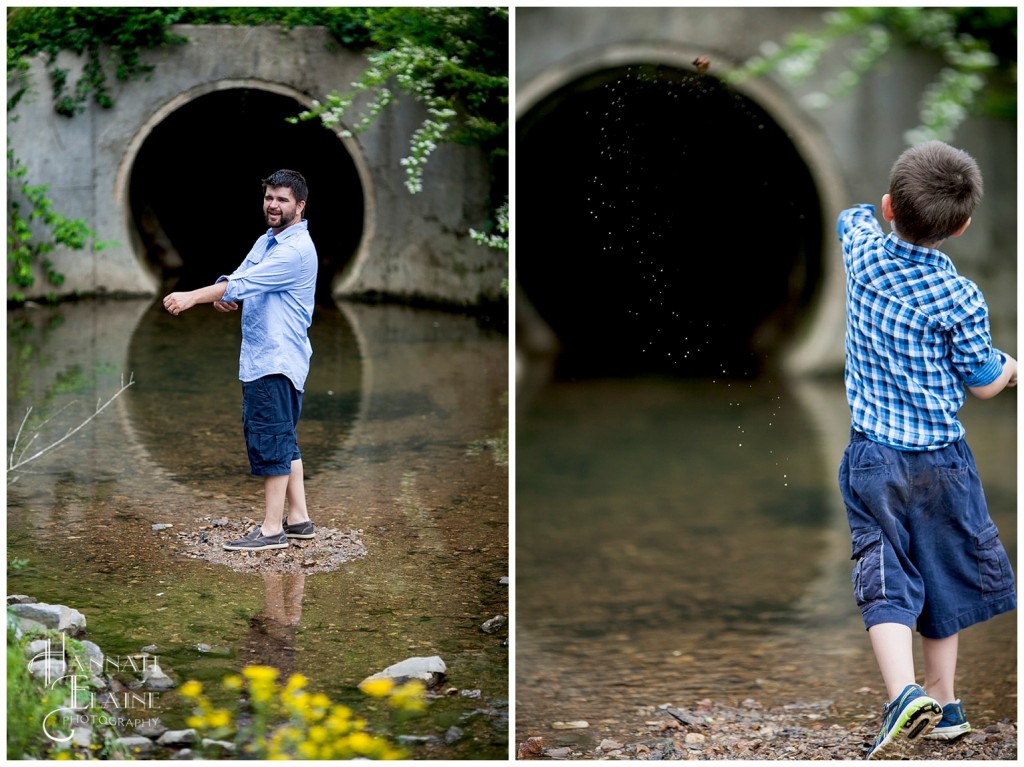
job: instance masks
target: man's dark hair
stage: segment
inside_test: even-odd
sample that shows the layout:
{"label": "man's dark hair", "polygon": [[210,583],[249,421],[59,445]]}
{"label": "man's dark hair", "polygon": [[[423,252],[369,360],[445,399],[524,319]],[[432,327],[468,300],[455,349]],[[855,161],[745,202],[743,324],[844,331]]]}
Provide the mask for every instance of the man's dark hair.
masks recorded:
{"label": "man's dark hair", "polygon": [[297,202],[308,200],[308,188],[305,180],[301,173],[291,170],[283,169],[278,171],[262,181],[264,193],[268,187],[286,187],[292,190]]}
{"label": "man's dark hair", "polygon": [[896,229],[900,236],[914,243],[931,243],[943,240],[955,233],[967,222],[983,195],[982,177],[976,161],[967,153],[939,141],[930,141],[905,150],[893,165],[890,175],[889,193]]}

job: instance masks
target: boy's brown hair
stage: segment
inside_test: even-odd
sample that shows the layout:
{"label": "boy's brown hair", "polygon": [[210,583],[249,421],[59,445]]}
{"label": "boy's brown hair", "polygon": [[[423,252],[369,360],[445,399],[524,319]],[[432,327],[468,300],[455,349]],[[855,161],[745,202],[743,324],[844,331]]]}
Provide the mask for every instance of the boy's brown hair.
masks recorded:
{"label": "boy's brown hair", "polygon": [[895,227],[900,237],[914,243],[934,243],[945,239],[958,231],[969,219],[983,195],[982,177],[976,161],[967,153],[940,141],[930,141],[905,150],[896,161],[891,169],[889,191]]}

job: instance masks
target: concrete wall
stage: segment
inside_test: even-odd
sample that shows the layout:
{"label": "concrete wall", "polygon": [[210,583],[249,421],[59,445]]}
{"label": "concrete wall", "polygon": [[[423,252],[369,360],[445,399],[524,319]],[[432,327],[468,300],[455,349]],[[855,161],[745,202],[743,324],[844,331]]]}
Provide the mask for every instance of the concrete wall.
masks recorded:
{"label": "concrete wall", "polygon": [[[365,58],[348,50],[329,49],[330,35],[322,28],[297,29],[177,26],[174,31],[188,38],[189,43],[143,54],[144,61],[156,66],[150,80],[110,84],[115,107],[106,111],[91,105],[86,113],[69,119],[54,113],[49,99],[49,78],[40,61],[33,66],[34,97],[17,108],[14,121],[9,120],[9,142],[29,169],[31,184],[48,184],[56,208],[68,216],[85,218],[101,240],[118,243],[114,247],[86,252],[55,251],[51,259],[67,279],[60,292],[155,294],[160,282],[139,252],[127,195],[133,160],[151,130],[176,109],[203,95],[225,88],[256,88],[291,97],[304,109],[333,90],[344,91],[366,66]],[[365,204],[362,240],[354,257],[332,287],[336,296],[371,293],[400,298],[415,297],[461,305],[501,298],[501,281],[508,271],[505,255],[472,242],[467,230],[484,226],[488,188],[486,163],[479,149],[442,145],[430,159],[421,193],[412,196],[404,187],[404,169],[399,162],[424,114],[421,105],[404,96],[369,131],[338,139],[353,158],[361,180]],[[63,53],[59,64],[70,69],[69,83],[75,82],[83,64],[80,58]],[[44,295],[49,289],[40,278],[30,295]]]}
{"label": "concrete wall", "polygon": [[[831,50],[819,71],[796,88],[774,77],[745,83],[738,89],[763,107],[790,135],[814,176],[823,203],[824,259],[820,291],[800,337],[792,339],[787,350],[787,367],[796,372],[830,371],[842,367],[844,307],[842,264],[834,229],[835,215],[853,203],[868,202],[879,205],[893,160],[905,148],[903,133],[917,124],[917,101],[942,64],[927,54],[897,54],[850,95],[823,112],[802,107],[801,97],[819,90],[840,70],[842,49]],[[822,8],[717,8],[519,8],[516,17],[516,112],[521,117],[555,91],[582,76],[614,66],[642,62],[689,68],[696,54],[712,58],[711,73],[720,77],[757,53],[765,41],[781,42],[791,30],[820,28]],[[995,344],[1016,355],[1016,124],[974,117],[960,128],[954,142],[977,158],[985,178],[986,196],[966,237],[948,243],[947,250],[961,273],[977,282],[989,301]],[[521,337],[544,336],[525,327]],[[532,222],[517,221],[517,227],[530,226]],[[517,263],[531,255],[519,253]],[[521,195],[524,179],[517,179]]]}

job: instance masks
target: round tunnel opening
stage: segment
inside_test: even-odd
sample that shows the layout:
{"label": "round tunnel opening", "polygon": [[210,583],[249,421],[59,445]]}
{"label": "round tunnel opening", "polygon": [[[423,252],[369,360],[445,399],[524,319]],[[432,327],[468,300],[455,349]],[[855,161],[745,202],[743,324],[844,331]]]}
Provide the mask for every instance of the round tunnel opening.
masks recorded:
{"label": "round tunnel opening", "polygon": [[517,140],[517,285],[558,337],[562,350],[556,372],[562,376],[657,374],[752,376],[765,370],[798,326],[822,279],[822,207],[812,174],[784,129],[759,105],[712,76],[667,66],[638,64],[599,71],[568,84],[542,100],[519,120]]}
{"label": "round tunnel opening", "polygon": [[141,146],[132,166],[129,189],[131,210],[141,256],[165,283],[176,282],[185,289],[206,285],[236,269],[266,225],[262,215],[262,179],[281,168],[295,169],[305,175],[310,193],[304,214],[319,257],[318,300],[329,300],[332,283],[356,253],[363,232],[364,196],[355,163],[336,134],[315,121],[287,122],[304,108],[296,99],[256,88],[230,88],[202,95],[182,106],[153,128]]}

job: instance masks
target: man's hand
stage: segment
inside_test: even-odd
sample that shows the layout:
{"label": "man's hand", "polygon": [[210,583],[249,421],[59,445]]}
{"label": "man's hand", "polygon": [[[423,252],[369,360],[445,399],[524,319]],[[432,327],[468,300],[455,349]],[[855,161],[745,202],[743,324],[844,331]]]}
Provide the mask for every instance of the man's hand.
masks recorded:
{"label": "man's hand", "polygon": [[225,302],[221,300],[228,287],[228,281],[225,279],[213,285],[188,292],[177,292],[167,295],[163,300],[164,307],[173,315],[177,315],[191,308],[197,304],[214,303],[218,311],[224,312],[233,311],[238,308],[236,303],[229,301]]}
{"label": "man's hand", "polygon": [[163,300],[163,305],[168,312],[175,316],[189,309],[196,304],[196,300],[193,292],[175,292],[166,296]]}

